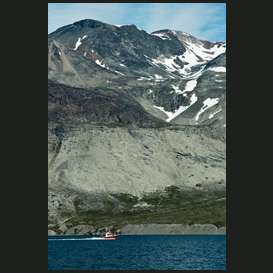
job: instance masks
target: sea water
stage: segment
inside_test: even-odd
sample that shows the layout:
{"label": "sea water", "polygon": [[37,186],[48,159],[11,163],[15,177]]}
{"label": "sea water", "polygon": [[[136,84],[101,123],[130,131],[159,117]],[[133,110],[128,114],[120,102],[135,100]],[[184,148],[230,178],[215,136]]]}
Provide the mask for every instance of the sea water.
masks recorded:
{"label": "sea water", "polygon": [[118,239],[109,241],[105,240],[93,240],[91,236],[48,236],[48,269],[51,270],[131,270],[226,270],[226,235],[121,235]]}

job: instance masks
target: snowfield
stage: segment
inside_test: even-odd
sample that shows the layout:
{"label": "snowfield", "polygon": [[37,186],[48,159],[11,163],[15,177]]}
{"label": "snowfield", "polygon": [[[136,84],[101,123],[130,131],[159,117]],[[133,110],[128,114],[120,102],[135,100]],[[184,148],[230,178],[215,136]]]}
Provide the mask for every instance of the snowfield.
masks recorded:
{"label": "snowfield", "polygon": [[[204,60],[207,61],[211,60],[217,56],[225,52],[226,50],[226,48],[222,46],[218,47],[218,45],[213,45],[215,46],[210,49],[207,49],[202,46],[199,46],[189,42],[187,42],[185,46],[191,54],[190,55],[193,61],[195,60],[193,59],[199,58],[196,56],[198,56]],[[195,54],[195,58],[194,56]],[[197,59],[196,61],[198,61]]]}
{"label": "snowfield", "polygon": [[[204,53],[198,55],[191,50],[192,49],[187,49],[185,53],[181,56],[174,56],[170,58],[166,58],[162,55],[157,58],[158,59],[153,59],[145,55],[146,59],[151,65],[156,66],[160,68],[160,66],[164,66],[168,72],[178,72],[181,76],[182,78],[189,79],[196,79],[200,76],[201,76],[205,66],[205,63],[210,60],[214,58],[220,54],[223,53],[222,50],[215,51],[213,55],[208,54],[201,51],[199,52]],[[217,72],[226,72],[226,71],[225,67],[217,67],[213,68],[209,68],[206,70],[211,70]],[[182,69],[174,60],[178,58],[184,65]],[[197,72],[192,72],[193,67],[198,65],[202,65],[203,64]],[[203,60],[204,61],[200,61],[200,56]]]}
{"label": "snowfield", "polygon": [[[218,56],[226,51],[225,43],[221,44],[215,44],[212,48],[208,49],[204,47],[201,41],[195,43],[191,42],[196,38],[186,33],[180,32],[187,37],[185,42],[184,38],[183,41],[180,39],[186,49],[182,56],[175,56],[168,58],[162,55],[155,59],[150,58],[145,55],[146,59],[151,65],[159,67],[164,65],[168,72],[178,72],[182,78],[189,79],[196,79],[201,75],[204,68],[202,65]],[[164,40],[171,39],[166,33],[154,33],[150,35],[153,35],[159,37]],[[209,70],[220,72],[225,72],[224,67],[220,68],[209,68]],[[173,61],[178,58],[183,63],[183,67]],[[200,70],[194,73],[192,68],[196,66],[200,66]],[[178,31],[173,31],[171,32],[179,38]]]}

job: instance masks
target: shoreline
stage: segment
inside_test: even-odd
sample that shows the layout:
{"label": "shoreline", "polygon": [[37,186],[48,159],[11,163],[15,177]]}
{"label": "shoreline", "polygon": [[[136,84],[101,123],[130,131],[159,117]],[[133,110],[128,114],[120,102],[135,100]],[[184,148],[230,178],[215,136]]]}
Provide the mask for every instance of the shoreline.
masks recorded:
{"label": "shoreline", "polygon": [[[214,225],[210,224],[195,224],[191,225],[177,224],[128,224],[120,229],[121,235],[226,235],[226,227],[222,227],[218,228]],[[57,234],[52,230],[48,230],[48,236],[64,236]],[[69,235],[88,235],[88,232],[84,233],[80,229],[78,234],[66,234]]]}

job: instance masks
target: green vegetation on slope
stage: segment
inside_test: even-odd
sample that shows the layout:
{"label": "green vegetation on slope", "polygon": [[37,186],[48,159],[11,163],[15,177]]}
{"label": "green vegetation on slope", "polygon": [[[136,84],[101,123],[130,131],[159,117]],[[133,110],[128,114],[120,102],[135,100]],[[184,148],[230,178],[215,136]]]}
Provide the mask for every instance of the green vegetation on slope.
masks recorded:
{"label": "green vegetation on slope", "polygon": [[[115,228],[122,225],[129,224],[144,224],[148,223],[169,224],[212,224],[218,227],[225,226],[226,222],[226,195],[223,193],[197,191],[193,193],[186,192],[175,186],[165,188],[165,192],[156,192],[146,195],[141,198],[128,194],[121,193],[119,194],[112,194],[111,198],[106,198],[102,201],[104,205],[104,209],[100,210],[84,210],[81,206],[82,202],[79,198],[75,199],[74,204],[76,214],[62,211],[62,215],[72,217],[66,222],[67,228],[81,224],[91,225],[98,229],[103,227],[112,225]],[[122,203],[122,208],[116,210],[114,201]]]}

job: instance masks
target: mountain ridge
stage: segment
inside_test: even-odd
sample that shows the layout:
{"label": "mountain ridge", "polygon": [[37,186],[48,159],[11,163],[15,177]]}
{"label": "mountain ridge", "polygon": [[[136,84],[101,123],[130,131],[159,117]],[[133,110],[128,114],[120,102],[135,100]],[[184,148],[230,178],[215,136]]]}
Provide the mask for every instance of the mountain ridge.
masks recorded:
{"label": "mountain ridge", "polygon": [[[144,30],[141,30],[134,25],[113,25],[94,20],[85,19],[58,29],[49,35],[49,50],[48,54],[49,72],[49,80],[77,87],[97,87],[102,86],[125,92],[141,103],[147,111],[159,118],[164,119],[168,122],[176,122],[180,124],[210,124],[217,127],[220,133],[225,134],[225,112],[218,112],[218,123],[214,114],[218,110],[225,108],[225,57],[226,43],[204,41],[182,31],[175,31],[167,29],[148,33]],[[207,83],[203,87],[201,83],[205,83],[204,79],[206,75],[215,79],[209,83],[213,90],[218,90],[217,98],[215,92],[211,93]],[[218,105],[222,107],[206,107],[206,99],[211,100],[219,99]],[[134,91],[147,89],[146,94]],[[196,113],[189,118],[188,112]],[[200,92],[196,92],[199,88]]]}

